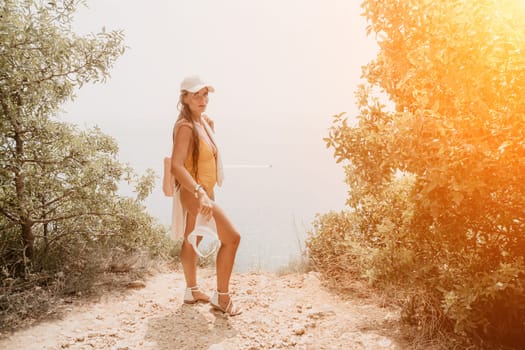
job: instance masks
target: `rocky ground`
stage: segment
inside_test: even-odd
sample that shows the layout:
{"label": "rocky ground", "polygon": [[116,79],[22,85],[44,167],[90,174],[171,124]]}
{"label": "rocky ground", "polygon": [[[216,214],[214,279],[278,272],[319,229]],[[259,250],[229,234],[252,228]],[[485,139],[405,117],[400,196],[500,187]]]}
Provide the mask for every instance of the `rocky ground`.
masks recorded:
{"label": "rocky ground", "polygon": [[[345,300],[321,286],[318,275],[314,272],[279,276],[269,273],[233,274],[231,288],[235,302],[243,308],[243,314],[233,317],[227,317],[211,309],[209,304],[187,305],[181,303],[185,285],[182,272],[157,273],[143,283],[138,283],[126,293],[109,293],[95,303],[72,305],[62,319],[44,322],[3,337],[0,341],[0,349],[110,349],[114,350],[137,349],[207,349],[211,350],[252,349],[406,349],[399,331],[399,310],[379,307],[372,299],[361,298]],[[215,284],[215,276],[212,270],[200,271],[200,284],[203,290],[212,291]]]}

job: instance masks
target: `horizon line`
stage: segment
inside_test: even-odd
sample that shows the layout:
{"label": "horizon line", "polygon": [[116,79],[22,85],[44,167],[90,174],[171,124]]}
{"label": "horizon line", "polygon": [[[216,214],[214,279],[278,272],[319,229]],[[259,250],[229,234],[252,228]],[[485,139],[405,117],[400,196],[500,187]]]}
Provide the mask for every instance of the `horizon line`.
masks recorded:
{"label": "horizon line", "polygon": [[245,164],[228,164],[224,165],[224,168],[271,168],[272,166],[273,165],[269,164],[253,165]]}

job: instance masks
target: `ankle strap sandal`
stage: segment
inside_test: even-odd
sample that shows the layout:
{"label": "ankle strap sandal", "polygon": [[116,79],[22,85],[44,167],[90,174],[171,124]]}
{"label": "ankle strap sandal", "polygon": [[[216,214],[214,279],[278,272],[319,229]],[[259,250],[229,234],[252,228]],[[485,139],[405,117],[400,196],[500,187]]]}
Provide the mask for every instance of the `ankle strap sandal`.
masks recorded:
{"label": "ankle strap sandal", "polygon": [[222,295],[228,295],[229,297],[229,292],[220,292],[216,291],[212,297],[210,303],[212,307],[216,310],[220,311],[224,314],[228,315],[229,316],[234,316],[238,315],[242,313],[242,310],[237,306],[233,304],[231,297],[229,299],[228,303],[226,307],[222,307],[219,302],[219,296]]}
{"label": "ankle strap sandal", "polygon": [[[209,302],[209,297],[200,291],[199,286],[194,286],[192,287],[187,287],[185,291],[184,298],[184,303],[187,304],[194,304],[200,302],[205,303]],[[195,298],[193,294],[195,292],[200,292],[206,297]]]}

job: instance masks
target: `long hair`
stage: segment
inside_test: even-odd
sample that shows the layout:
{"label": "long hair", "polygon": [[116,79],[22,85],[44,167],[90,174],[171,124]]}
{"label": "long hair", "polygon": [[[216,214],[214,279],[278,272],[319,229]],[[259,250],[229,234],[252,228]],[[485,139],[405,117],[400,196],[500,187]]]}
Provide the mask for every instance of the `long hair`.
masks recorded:
{"label": "long hair", "polygon": [[[191,123],[192,127],[192,141],[193,145],[192,150],[192,167],[194,174],[195,179],[197,179],[198,173],[199,146],[199,138],[197,129],[194,121],[191,115],[191,112],[187,104],[183,103],[183,97],[189,93],[183,90],[180,95],[179,100],[177,106],[180,112],[178,117],[177,121],[181,120],[185,120]],[[179,186],[178,181],[176,186]]]}

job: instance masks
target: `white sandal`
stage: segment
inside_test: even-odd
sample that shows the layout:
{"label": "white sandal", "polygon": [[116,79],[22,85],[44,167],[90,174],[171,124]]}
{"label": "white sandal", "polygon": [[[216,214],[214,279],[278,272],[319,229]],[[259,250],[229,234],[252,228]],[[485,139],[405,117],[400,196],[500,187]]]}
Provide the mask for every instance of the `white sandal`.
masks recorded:
{"label": "white sandal", "polygon": [[185,291],[184,299],[184,303],[187,304],[194,304],[200,302],[204,303],[208,303],[210,301],[209,298],[205,299],[200,298],[196,298],[193,296],[193,292],[200,291],[199,286],[195,286],[193,287],[187,287]]}
{"label": "white sandal", "polygon": [[223,308],[219,303],[219,295],[229,295],[229,292],[220,292],[216,291],[213,295],[210,302],[211,306],[215,309],[229,316],[234,316],[238,315],[242,313],[241,309],[235,305],[233,303],[230,296],[229,302],[225,308]]}

